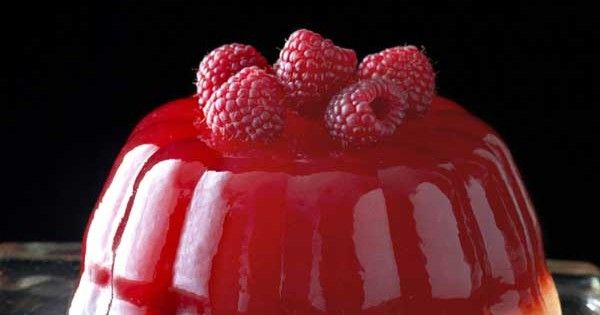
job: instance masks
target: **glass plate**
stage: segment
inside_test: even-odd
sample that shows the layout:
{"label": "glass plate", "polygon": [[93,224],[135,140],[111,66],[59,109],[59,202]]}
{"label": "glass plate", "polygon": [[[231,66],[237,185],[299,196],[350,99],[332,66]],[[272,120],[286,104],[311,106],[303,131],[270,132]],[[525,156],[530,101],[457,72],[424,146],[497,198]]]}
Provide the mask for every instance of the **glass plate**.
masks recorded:
{"label": "glass plate", "polygon": [[[0,248],[0,315],[65,315],[79,273],[80,245],[76,243],[1,243]],[[564,315],[600,315],[600,269],[593,265],[583,262],[549,260],[549,265],[559,292]]]}

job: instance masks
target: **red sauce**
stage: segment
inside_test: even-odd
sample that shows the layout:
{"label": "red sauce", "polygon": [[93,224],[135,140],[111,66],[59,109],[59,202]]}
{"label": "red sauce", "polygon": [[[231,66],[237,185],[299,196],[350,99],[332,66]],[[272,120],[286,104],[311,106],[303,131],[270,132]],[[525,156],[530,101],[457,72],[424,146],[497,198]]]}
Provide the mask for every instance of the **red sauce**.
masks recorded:
{"label": "red sauce", "polygon": [[344,151],[331,141],[320,121],[307,121],[290,113],[282,140],[267,147],[247,147],[205,143],[207,131],[193,127],[199,118],[194,97],[168,103],[147,116],[135,129],[114,165],[87,229],[81,279],[69,314],[494,314],[560,314],[555,289],[546,269],[541,238],[533,208],[508,150],[494,131],[452,102],[437,97],[425,118],[408,120],[392,137],[368,149]]}

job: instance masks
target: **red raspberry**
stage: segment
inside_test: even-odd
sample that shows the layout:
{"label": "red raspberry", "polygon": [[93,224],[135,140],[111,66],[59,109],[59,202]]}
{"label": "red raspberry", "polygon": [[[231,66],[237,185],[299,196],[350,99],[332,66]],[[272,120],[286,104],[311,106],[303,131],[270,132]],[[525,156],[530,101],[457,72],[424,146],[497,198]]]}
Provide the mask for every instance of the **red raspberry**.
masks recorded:
{"label": "red raspberry", "polygon": [[277,75],[286,86],[288,97],[287,103],[302,114],[309,116],[320,115],[332,96],[345,86],[355,81],[357,61],[355,51],[335,46],[331,40],[325,39],[320,35],[309,30],[301,29],[291,34],[280,53],[279,58],[274,67]]}
{"label": "red raspberry", "polygon": [[281,132],[284,126],[284,118],[286,109],[284,103],[285,92],[283,87],[276,77],[253,65],[243,69],[231,77],[214,92],[203,109],[207,126],[212,130],[213,134],[228,140],[250,141],[268,143],[275,139]]}
{"label": "red raspberry", "polygon": [[326,125],[331,136],[340,141],[345,147],[350,145],[359,147],[377,142],[382,137],[392,135],[397,127],[401,124],[405,116],[408,106],[406,93],[401,90],[394,82],[380,78],[374,78],[358,82],[346,88],[333,97],[326,110],[325,117]]}
{"label": "red raspberry", "polygon": [[393,81],[399,85],[401,89],[408,92],[408,102],[410,106],[410,111],[419,114],[425,113],[430,106],[435,92],[435,74],[428,58],[423,52],[414,46],[400,46],[389,48],[377,53],[366,56],[359,65],[358,73],[361,80],[376,77],[383,77]]}
{"label": "red raspberry", "polygon": [[237,73],[244,68],[251,66],[257,66],[265,69],[269,67],[267,60],[253,46],[234,43],[216,48],[203,58],[199,66],[197,73],[197,91],[200,107],[204,106],[214,91],[225,82],[228,78]]}

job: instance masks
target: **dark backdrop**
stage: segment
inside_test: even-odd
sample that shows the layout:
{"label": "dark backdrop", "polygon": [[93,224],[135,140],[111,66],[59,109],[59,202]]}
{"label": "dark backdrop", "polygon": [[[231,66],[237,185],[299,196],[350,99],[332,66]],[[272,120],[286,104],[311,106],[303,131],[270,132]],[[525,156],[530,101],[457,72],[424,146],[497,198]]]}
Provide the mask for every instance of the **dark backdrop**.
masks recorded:
{"label": "dark backdrop", "polygon": [[6,102],[1,108],[9,113],[3,117],[3,203],[0,212],[0,240],[79,240],[103,181],[120,147],[137,120],[154,107],[168,100],[193,93],[194,69],[204,54],[214,47],[235,41],[255,45],[273,62],[288,33],[300,27],[312,28],[346,47],[354,47],[360,56],[394,45],[408,43],[425,46],[437,69],[439,93],[456,100],[497,129],[509,144],[539,213],[550,257],[600,261],[600,225],[594,217],[600,210],[597,204],[598,155],[595,151],[599,120],[594,112],[599,94],[596,86],[598,49],[592,45],[599,40],[598,26],[590,8],[571,6],[560,7],[530,2],[516,6],[437,4],[433,5],[400,3],[394,5],[372,2],[324,7],[322,3],[313,7],[281,4],[275,10],[252,3],[242,6],[231,4],[210,5],[198,0],[189,2],[151,3],[143,1],[102,2],[64,6],[25,3],[15,11],[16,22],[5,22],[4,30],[13,35],[5,48],[14,52],[17,58],[6,60],[15,67],[14,75],[9,73],[2,81],[14,89],[16,100]]}

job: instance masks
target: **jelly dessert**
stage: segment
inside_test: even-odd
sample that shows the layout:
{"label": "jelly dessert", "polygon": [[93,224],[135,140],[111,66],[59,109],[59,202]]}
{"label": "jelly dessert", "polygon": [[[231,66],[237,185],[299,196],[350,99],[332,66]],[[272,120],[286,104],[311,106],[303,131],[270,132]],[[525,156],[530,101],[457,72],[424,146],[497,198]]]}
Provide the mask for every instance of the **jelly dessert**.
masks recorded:
{"label": "jelly dessert", "polygon": [[85,236],[81,277],[69,311],[70,315],[91,314],[442,314],[462,315],[561,314],[556,292],[545,264],[540,229],[531,203],[507,147],[494,131],[451,100],[435,95],[435,74],[424,52],[413,46],[394,47],[366,57],[358,64],[356,54],[309,30],[298,30],[290,36],[272,67],[254,47],[238,44],[225,45],[208,54],[199,65],[196,95],[169,102],[153,111],[138,124],[118,156],[93,213]]}

